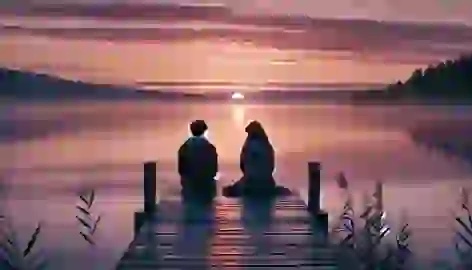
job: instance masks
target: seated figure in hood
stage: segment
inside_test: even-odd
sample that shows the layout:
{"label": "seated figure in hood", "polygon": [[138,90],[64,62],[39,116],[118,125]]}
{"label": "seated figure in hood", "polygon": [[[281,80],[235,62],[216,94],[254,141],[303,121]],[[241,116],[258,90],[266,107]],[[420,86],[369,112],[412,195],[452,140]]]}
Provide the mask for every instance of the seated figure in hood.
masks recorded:
{"label": "seated figure in hood", "polygon": [[241,150],[240,157],[240,168],[243,174],[240,180],[231,185],[227,186],[223,188],[223,195],[229,197],[254,197],[259,198],[276,196],[281,195],[283,196],[292,194],[290,190],[281,186],[277,186],[273,176],[275,165],[275,154],[274,149],[268,138],[265,131],[262,126],[258,121],[252,121],[245,129],[247,137]]}
{"label": "seated figure in hood", "polygon": [[184,200],[202,200],[206,202],[212,201],[216,194],[216,183],[215,178],[218,171],[218,156],[215,146],[206,138],[205,134],[208,128],[206,124],[203,120],[196,120],[190,124],[190,129],[192,136],[178,149],[178,170],[181,180],[181,194]]}
{"label": "seated figure in hood", "polygon": [[245,129],[247,137],[241,150],[240,157],[240,168],[243,174],[241,179],[244,191],[249,192],[258,192],[270,191],[275,188],[275,182],[273,177],[273,173],[275,165],[275,158],[273,146],[271,144],[265,131],[260,123],[256,121],[252,121]]}

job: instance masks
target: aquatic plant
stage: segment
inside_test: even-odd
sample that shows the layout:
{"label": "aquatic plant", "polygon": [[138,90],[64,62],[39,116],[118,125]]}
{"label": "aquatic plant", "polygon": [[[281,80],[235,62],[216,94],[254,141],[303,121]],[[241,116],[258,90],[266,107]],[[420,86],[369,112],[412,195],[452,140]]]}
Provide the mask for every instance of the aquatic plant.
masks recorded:
{"label": "aquatic plant", "polygon": [[472,269],[472,217],[469,205],[470,190],[464,188],[460,189],[461,208],[467,217],[463,218],[460,214],[456,215],[455,220],[458,227],[455,233],[455,250],[458,257],[460,266],[464,269]]}
{"label": "aquatic plant", "polygon": [[[364,204],[362,213],[357,217],[354,208],[352,195],[350,191],[348,182],[344,174],[340,173],[337,178],[338,187],[344,191],[346,198],[342,213],[339,218],[339,222],[332,231],[334,235],[340,236],[340,240],[338,243],[343,250],[353,254],[352,256],[361,269],[404,269],[411,252],[408,245],[409,239],[411,233],[408,224],[404,220],[404,224],[396,236],[396,242],[395,246],[389,245],[381,245],[382,241],[391,231],[390,227],[386,224],[386,214],[383,208],[383,185],[381,181],[377,181],[375,191],[373,195],[364,194]],[[361,226],[357,225],[361,222]]]}
{"label": "aquatic plant", "polygon": [[7,270],[39,270],[46,269],[47,265],[47,260],[42,256],[40,251],[34,252],[34,249],[41,233],[42,224],[38,223],[34,231],[29,238],[26,247],[22,248],[18,240],[16,232],[12,227],[11,221],[4,215],[0,215],[0,268]]}
{"label": "aquatic plant", "polygon": [[81,226],[80,234],[84,239],[88,243],[93,246],[96,244],[94,237],[101,219],[101,215],[96,216],[92,212],[92,208],[94,204],[95,200],[95,192],[92,188],[90,191],[83,192],[82,194],[79,194],[79,201],[76,208],[79,212],[76,218]]}

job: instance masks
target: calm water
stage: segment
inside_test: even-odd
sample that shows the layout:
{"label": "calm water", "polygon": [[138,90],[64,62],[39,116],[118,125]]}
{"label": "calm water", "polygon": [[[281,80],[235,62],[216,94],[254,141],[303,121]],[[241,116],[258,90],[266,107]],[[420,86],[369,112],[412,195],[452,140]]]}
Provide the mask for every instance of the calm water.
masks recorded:
{"label": "calm water", "polygon": [[[251,119],[258,119],[264,124],[277,150],[277,178],[279,182],[303,192],[307,185],[307,160],[322,161],[323,205],[330,213],[337,214],[344,203],[335,186],[334,176],[342,170],[350,180],[357,197],[373,189],[373,180],[382,179],[385,183],[385,205],[391,225],[396,229],[401,211],[406,210],[413,229],[413,244],[420,259],[426,259],[451,245],[451,221],[449,211],[455,207],[459,186],[471,186],[472,169],[464,162],[415,145],[405,130],[419,121],[433,121],[439,119],[472,119],[472,107],[359,107],[334,105],[233,105],[141,102],[119,103],[99,103],[85,102],[57,104],[20,104],[0,105],[0,197],[2,210],[12,217],[20,235],[30,234],[39,220],[45,224],[38,247],[50,258],[52,269],[83,269],[79,262],[87,258],[96,269],[112,269],[132,238],[132,213],[142,206],[142,161],[158,160],[159,194],[177,194],[176,151],[188,135],[187,123],[194,118],[206,119],[210,128],[209,136],[219,151],[223,184],[238,176],[238,156],[245,134],[242,127]],[[87,187],[95,187],[98,197],[95,211],[104,215],[98,233],[97,252],[92,253],[78,233],[79,227],[75,218],[76,193]]]}

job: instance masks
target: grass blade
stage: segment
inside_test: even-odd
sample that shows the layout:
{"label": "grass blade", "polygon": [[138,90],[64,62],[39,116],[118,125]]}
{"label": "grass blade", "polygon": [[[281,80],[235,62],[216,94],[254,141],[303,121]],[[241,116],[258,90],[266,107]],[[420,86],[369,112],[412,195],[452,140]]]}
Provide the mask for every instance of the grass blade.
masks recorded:
{"label": "grass blade", "polygon": [[460,232],[457,232],[457,235],[470,247],[468,248],[472,248],[472,242]]}
{"label": "grass blade", "polygon": [[410,232],[405,230],[405,231],[402,230],[397,236],[397,241],[402,243],[406,241],[410,237],[411,233]]}
{"label": "grass blade", "polygon": [[403,225],[401,229],[402,234],[403,232],[407,233],[408,231],[409,224],[407,223]]}
{"label": "grass blade", "polygon": [[91,234],[94,234],[96,230],[98,227],[99,223],[101,219],[101,216],[98,216],[97,220],[96,220],[91,232]]}
{"label": "grass blade", "polygon": [[350,233],[352,234],[348,234],[345,238],[344,237],[341,243],[342,244],[344,245],[345,244],[349,243],[353,238],[354,234]]}
{"label": "grass blade", "polygon": [[41,224],[38,224],[28,243],[26,248],[23,253],[24,258],[25,257],[30,253],[36,242],[41,231]]}
{"label": "grass blade", "polygon": [[352,223],[346,224],[347,223],[343,223],[343,227],[344,229],[342,230],[347,231],[349,231],[347,232],[353,233],[353,228]]}
{"label": "grass blade", "polygon": [[469,225],[472,229],[472,216],[469,208],[466,206],[465,209],[467,212],[469,224]]}
{"label": "grass blade", "polygon": [[92,245],[95,245],[95,243],[92,238],[88,235],[83,233],[84,232],[80,232],[80,233],[87,242]]}
{"label": "grass blade", "polygon": [[376,245],[380,244],[381,240],[390,232],[390,228],[387,227],[377,238],[375,245]]}
{"label": "grass blade", "polygon": [[95,191],[93,190],[91,190],[89,204],[88,203],[88,208],[91,208],[94,202],[95,198]]}
{"label": "grass blade", "polygon": [[83,196],[85,195],[81,195],[79,196],[80,200],[84,202],[84,204],[88,206],[89,204],[88,200]]}
{"label": "grass blade", "polygon": [[472,236],[472,229],[467,226],[461,219],[462,218],[456,217],[456,221],[461,225],[468,234]]}
{"label": "grass blade", "polygon": [[76,216],[77,219],[82,225],[90,230],[91,228],[91,227],[85,220],[78,216]]}
{"label": "grass blade", "polygon": [[91,215],[89,211],[86,209],[80,206],[76,206],[77,209],[84,214],[88,216],[89,216]]}

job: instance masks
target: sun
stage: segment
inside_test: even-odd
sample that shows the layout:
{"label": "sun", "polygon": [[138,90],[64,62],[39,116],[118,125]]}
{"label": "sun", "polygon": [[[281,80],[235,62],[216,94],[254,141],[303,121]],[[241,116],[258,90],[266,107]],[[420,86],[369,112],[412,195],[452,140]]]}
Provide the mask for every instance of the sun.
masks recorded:
{"label": "sun", "polygon": [[244,95],[242,93],[238,92],[234,92],[231,97],[232,99],[236,100],[240,100],[244,99]]}

